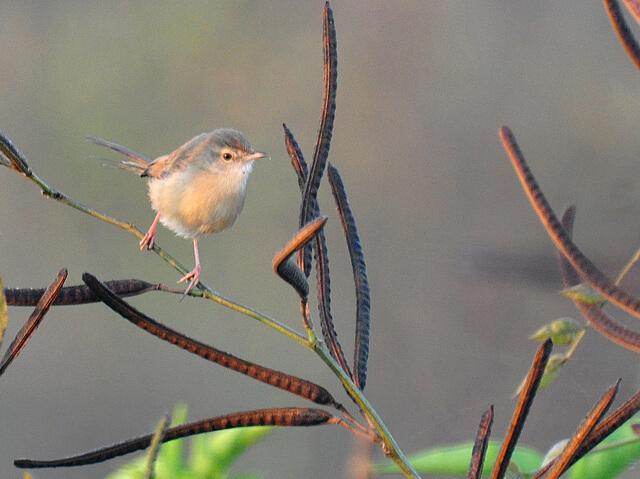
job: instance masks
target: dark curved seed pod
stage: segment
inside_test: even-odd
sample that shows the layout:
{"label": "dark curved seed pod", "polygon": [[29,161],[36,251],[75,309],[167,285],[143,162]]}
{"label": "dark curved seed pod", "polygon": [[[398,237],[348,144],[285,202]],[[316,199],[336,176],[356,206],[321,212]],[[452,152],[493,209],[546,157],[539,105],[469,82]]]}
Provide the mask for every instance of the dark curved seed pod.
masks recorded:
{"label": "dark curved seed pod", "polygon": [[300,219],[300,227],[312,218],[312,205],[316,199],[318,190],[329,153],[336,107],[337,75],[337,42],[332,10],[327,2],[324,9],[323,16],[324,84],[324,98],[320,124],[311,168],[304,188]]}
{"label": "dark curved seed pod", "polygon": [[[620,8],[618,0],[605,0],[604,4],[611,22],[618,37],[623,47],[637,68],[640,69],[640,48],[631,31],[625,21]],[[636,13],[633,9],[632,12],[635,16]]]}
{"label": "dark curved seed pod", "polygon": [[27,344],[44,318],[51,305],[55,300],[68,274],[67,270],[63,268],[58,274],[56,278],[50,286],[44,291],[33,312],[14,340],[11,344],[0,362],[0,375],[2,375],[6,369]]}
{"label": "dark curved seed pod", "polygon": [[370,336],[370,291],[366,271],[364,256],[355,221],[349,204],[344,186],[338,170],[329,162],[328,169],[328,177],[341,221],[347,243],[351,261],[355,286],[356,304],[356,326],[354,356],[354,382],[362,391],[366,383]]}
{"label": "dark curved seed pod", "polygon": [[632,417],[640,410],[640,390],[615,411],[596,426],[568,464],[567,469],[571,466],[600,443]]}
{"label": "dark curved seed pod", "polygon": [[[292,165],[296,173],[301,194],[304,195],[305,185],[308,175],[308,168],[298,144],[292,133],[285,124],[283,124],[285,135],[285,144],[291,160]],[[299,250],[298,259],[298,266],[307,278],[310,274],[312,262],[312,244],[309,243]],[[310,208],[312,212],[310,216],[314,217],[320,215],[317,199],[311,202]]]}
{"label": "dark curved seed pod", "polygon": [[[168,428],[164,432],[162,443],[177,439],[208,432],[240,427],[257,426],[312,426],[333,423],[334,416],[322,410],[309,408],[277,408],[235,413]],[[55,460],[41,460],[19,459],[14,461],[14,465],[19,468],[43,468],[70,467],[97,463],[147,448],[153,439],[152,433],[74,456]]]}
{"label": "dark curved seed pod", "polygon": [[523,188],[539,218],[556,247],[567,259],[584,280],[599,293],[614,305],[635,317],[640,319],[640,299],[627,293],[617,286],[582,253],[568,235],[548,203],[527,164],[509,127],[503,126],[500,131],[500,136],[504,147],[510,159]]}
{"label": "dark curved seed pod", "polygon": [[346,373],[352,378],[354,378],[347,363],[341,346],[338,340],[336,331],[334,327],[330,304],[330,281],[327,251],[324,235],[317,235],[314,240],[314,250],[316,262],[316,270],[317,286],[319,317],[324,340],[332,356]]}
{"label": "dark curved seed pod", "polygon": [[[313,159],[303,193],[300,218],[300,226],[306,223],[314,216],[314,209],[317,209],[317,193],[326,164],[328,158],[335,116],[337,83],[337,42],[333,14],[328,2],[326,2],[323,14],[324,88],[324,98],[320,124]],[[324,339],[331,354],[345,372],[352,376],[341,347],[338,341],[332,318],[330,306],[330,287],[328,258],[326,246],[323,235],[317,235],[314,241],[317,280],[319,316]]]}
{"label": "dark curved seed pod", "polygon": [[[53,306],[60,305],[70,305],[90,303],[94,303],[100,301],[96,295],[85,285],[79,285],[75,286],[68,286],[62,288],[52,304]],[[113,292],[119,296],[125,297],[132,296],[159,289],[159,285],[150,283],[136,279],[125,279],[121,280],[115,280],[104,282]],[[34,288],[5,288],[4,292],[6,296],[8,305],[19,306],[35,306],[44,293],[46,289]]]}
{"label": "dark curved seed pod", "polygon": [[[606,338],[615,343],[632,351],[640,353],[640,333],[629,328],[621,324],[605,312],[599,304],[588,304],[578,300],[573,300],[574,304],[591,326],[599,333]],[[559,252],[558,254],[561,274],[565,286],[571,287],[581,283],[580,277],[565,256]],[[573,226],[576,210],[573,206],[566,209],[562,217],[562,224],[568,236],[572,237]]]}
{"label": "dark curved seed pod", "polygon": [[494,408],[492,404],[490,407],[482,416],[477,435],[474,443],[470,465],[467,479],[481,479],[482,472],[489,440],[491,429],[493,421]]}
{"label": "dark curved seed pod", "polygon": [[539,346],[525,383],[524,387],[507,433],[495,461],[493,469],[491,473],[491,479],[504,479],[512,454],[515,448],[534,399],[536,394],[550,356],[553,345],[551,339],[547,339]]}
{"label": "dark curved seed pod", "polygon": [[618,380],[614,386],[610,387],[593,409],[586,417],[572,437],[568,441],[560,455],[555,458],[553,464],[544,477],[550,479],[556,479],[567,470],[573,458],[591,433],[597,424],[604,415],[613,401],[617,393],[620,380]]}
{"label": "dark curved seed pod", "polygon": [[[327,2],[324,9],[323,17],[324,91],[323,106],[317,140],[312,163],[304,185],[299,221],[300,228],[320,213],[317,201],[317,193],[328,157],[335,115],[337,83],[337,42],[332,10]],[[318,234],[314,240],[314,245],[317,275],[318,298],[320,321],[324,339],[332,356],[339,364],[343,370],[352,376],[341,347],[338,341],[332,318],[330,306],[330,287],[327,251],[323,234]],[[308,278],[311,266],[308,254],[308,248],[303,248],[299,262],[299,266]],[[285,134],[289,152],[295,156],[301,157],[292,136],[290,131],[285,126]],[[303,176],[304,170],[298,160],[292,158],[300,183]]]}
{"label": "dark curved seed pod", "polygon": [[274,270],[283,280],[295,288],[302,299],[308,298],[309,286],[306,277],[299,267],[289,260],[293,253],[306,245],[322,228],[327,221],[327,217],[319,217],[309,223],[299,230],[289,243],[281,250],[276,253],[272,262]]}
{"label": "dark curved seed pod", "polygon": [[309,381],[261,366],[234,356],[175,331],[147,316],[137,310],[114,294],[103,284],[93,276],[88,273],[84,273],[82,278],[92,291],[110,308],[135,325],[161,339],[208,360],[262,382],[289,392],[321,405],[326,405],[339,408],[340,406],[326,389]]}
{"label": "dark curved seed pod", "polygon": [[301,269],[287,258],[287,259],[277,265],[275,270],[278,276],[293,287],[300,296],[301,298],[305,299],[308,297],[309,289],[309,285],[306,277]]}
{"label": "dark curved seed pod", "polygon": [[[582,282],[580,277],[576,271],[571,265],[564,255],[559,250],[557,253],[558,262],[563,282],[567,288],[575,286]],[[561,219],[561,223],[569,237],[572,239],[574,222],[575,221],[576,209],[575,205],[571,205],[565,209]]]}
{"label": "dark curved seed pod", "polygon": [[[318,302],[323,337],[330,350],[331,355],[351,377],[351,374],[340,345],[333,324],[330,306],[330,285],[328,259],[325,239],[322,230],[315,237],[313,243],[317,268]],[[298,176],[299,183],[302,189],[307,174],[306,166],[293,136],[285,124],[285,139],[291,159]],[[311,268],[311,244],[306,244],[299,251],[298,266],[305,278],[309,276]],[[283,261],[282,266],[286,269],[284,273],[289,275],[293,281],[303,287],[302,279],[297,271]],[[316,196],[308,199],[310,217],[316,217],[320,214]],[[308,284],[306,290],[308,295]],[[306,295],[301,297],[306,298]]]}
{"label": "dark curved seed pod", "polygon": [[298,144],[289,128],[283,122],[283,126],[285,135],[285,144],[297,177],[300,190],[303,191],[308,174],[308,168]]}

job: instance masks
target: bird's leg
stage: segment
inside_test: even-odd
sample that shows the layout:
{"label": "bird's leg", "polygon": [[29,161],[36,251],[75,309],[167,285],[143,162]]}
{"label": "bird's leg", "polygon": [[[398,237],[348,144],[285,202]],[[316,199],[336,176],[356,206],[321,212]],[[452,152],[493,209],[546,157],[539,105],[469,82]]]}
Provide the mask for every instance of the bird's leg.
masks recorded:
{"label": "bird's leg", "polygon": [[195,286],[199,282],[199,278],[201,270],[200,257],[199,259],[198,241],[196,237],[193,240],[195,260],[195,266],[194,270],[189,273],[179,280],[178,283],[182,283],[190,280],[190,284],[184,294],[187,295]]}
{"label": "bird's leg", "polygon": [[155,242],[156,230],[157,225],[160,219],[160,213],[158,213],[148,231],[143,238],[139,243],[141,251],[145,249],[151,250],[153,247]]}

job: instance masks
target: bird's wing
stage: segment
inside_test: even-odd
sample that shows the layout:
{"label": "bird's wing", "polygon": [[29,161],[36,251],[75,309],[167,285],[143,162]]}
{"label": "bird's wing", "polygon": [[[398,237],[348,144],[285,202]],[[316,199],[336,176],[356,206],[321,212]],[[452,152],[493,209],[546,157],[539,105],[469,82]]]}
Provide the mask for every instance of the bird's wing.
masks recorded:
{"label": "bird's wing", "polygon": [[176,171],[182,170],[191,162],[192,158],[200,152],[202,148],[206,147],[207,140],[211,133],[203,133],[193,138],[170,154],[158,158],[149,164],[144,171],[142,175],[154,178],[159,178],[164,177]]}

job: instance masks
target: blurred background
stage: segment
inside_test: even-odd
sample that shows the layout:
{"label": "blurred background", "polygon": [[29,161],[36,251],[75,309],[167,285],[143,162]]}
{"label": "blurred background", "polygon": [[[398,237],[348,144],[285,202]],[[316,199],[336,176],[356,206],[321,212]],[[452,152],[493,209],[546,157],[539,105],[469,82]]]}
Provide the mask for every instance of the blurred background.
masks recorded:
{"label": "blurred background", "polygon": [[[537,345],[527,338],[538,327],[562,316],[578,316],[570,301],[561,296],[554,250],[521,190],[497,136],[500,125],[509,124],[551,204],[559,212],[568,204],[577,204],[576,243],[612,277],[640,245],[640,171],[637,167],[640,147],[640,76],[618,43],[601,2],[508,2],[406,2],[332,1],[338,37],[338,104],[330,160],[341,172],[360,231],[372,290],[372,336],[367,395],[406,454],[437,445],[473,440],[481,413],[495,403],[494,438],[502,438],[516,403],[510,398],[529,367]],[[202,239],[203,281],[225,295],[300,329],[297,296],[271,270],[272,255],[296,232],[300,193],[283,142],[282,122],[290,127],[310,161],[322,102],[322,2],[190,1],[161,5],[139,2],[61,2],[25,1],[0,4],[0,126],[44,181],[75,199],[146,230],[153,219],[144,181],[129,173],[103,166],[94,157],[110,154],[84,141],[83,134],[106,138],[152,158],[171,151],[195,135],[225,125],[243,130],[254,146],[272,157],[256,163],[243,213],[232,230]],[[28,346],[0,380],[1,476],[23,477],[11,464],[16,457],[56,458],[152,431],[160,417],[179,403],[187,404],[192,419],[263,407],[307,405],[301,400],[223,369],[147,335],[100,305],[53,308]],[[35,186],[4,167],[0,173],[0,273],[7,287],[46,287],[63,266],[69,269],[68,285],[79,284],[85,270],[104,280],[135,277],[172,286],[180,275],[152,253],[139,251],[134,236],[40,195]],[[337,381],[313,354],[251,319],[206,301],[154,293],[130,299],[137,308],[181,331],[246,359],[319,382],[348,404]],[[622,377],[618,405],[640,387],[637,356],[611,344],[591,330],[555,383],[538,396],[521,442],[544,450],[572,432],[608,386]],[[340,427],[280,430],[246,455],[236,471],[260,471],[265,478],[345,478],[355,439]],[[335,322],[345,350],[352,349],[354,309],[351,269],[328,186],[324,182],[319,195],[327,226]],[[103,477],[130,457],[84,468],[37,471],[39,479]],[[158,243],[190,268],[193,264],[192,244],[160,227]],[[7,337],[11,339],[32,311],[11,307]],[[633,269],[625,285],[632,293],[640,293],[639,272]]]}

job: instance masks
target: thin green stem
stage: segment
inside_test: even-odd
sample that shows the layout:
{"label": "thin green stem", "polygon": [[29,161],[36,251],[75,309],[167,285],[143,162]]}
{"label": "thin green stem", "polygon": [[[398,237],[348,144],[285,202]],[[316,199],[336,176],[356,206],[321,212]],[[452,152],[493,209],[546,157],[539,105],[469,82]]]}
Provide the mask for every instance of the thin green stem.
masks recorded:
{"label": "thin green stem", "polygon": [[152,438],[147,457],[143,479],[153,479],[155,476],[155,467],[167,427],[168,428],[170,420],[169,413],[163,417],[159,423],[155,433]]}
{"label": "thin green stem", "polygon": [[614,284],[618,286],[624,277],[629,271],[640,259],[640,249],[638,249],[635,253],[631,259],[625,266],[617,278]]}
{"label": "thin green stem", "polygon": [[640,437],[630,437],[632,438],[623,439],[618,441],[600,445],[596,447],[591,450],[590,454],[594,454],[617,448],[636,443],[640,442]]}
{"label": "thin green stem", "polygon": [[360,390],[346,373],[319,342],[314,343],[316,344],[310,346],[331,369],[340,380],[350,395],[358,405],[370,424],[374,427],[383,443],[383,448],[386,455],[393,460],[407,478],[421,479],[420,477],[401,450],[385,424]]}
{"label": "thin green stem", "polygon": [[573,341],[570,347],[565,354],[566,359],[570,358],[577,348],[578,344],[580,343],[584,336],[589,325],[587,324],[583,330],[579,333],[578,332],[578,337]]}
{"label": "thin green stem", "polygon": [[307,332],[310,344],[316,344],[317,339],[311,318],[308,302],[306,298],[302,298],[301,301],[301,313],[303,324]]}
{"label": "thin green stem", "polygon": [[299,333],[288,326],[270,317],[265,314],[251,308],[242,305],[224,297],[210,290],[207,286],[207,291],[193,291],[194,295],[209,299],[219,304],[238,312],[253,318],[307,347],[311,347],[311,343]]}

